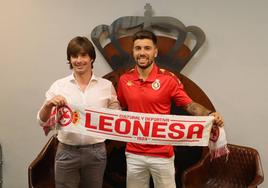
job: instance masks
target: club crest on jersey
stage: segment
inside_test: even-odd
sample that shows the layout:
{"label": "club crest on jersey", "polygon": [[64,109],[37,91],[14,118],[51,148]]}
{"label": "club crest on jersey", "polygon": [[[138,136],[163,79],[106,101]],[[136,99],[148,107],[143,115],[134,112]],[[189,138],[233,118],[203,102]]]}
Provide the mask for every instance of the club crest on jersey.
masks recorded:
{"label": "club crest on jersey", "polygon": [[154,90],[158,90],[160,87],[160,81],[161,80],[157,79],[152,83],[152,87]]}
{"label": "club crest on jersey", "polygon": [[132,86],[133,85],[132,81],[129,81],[125,84],[128,86]]}

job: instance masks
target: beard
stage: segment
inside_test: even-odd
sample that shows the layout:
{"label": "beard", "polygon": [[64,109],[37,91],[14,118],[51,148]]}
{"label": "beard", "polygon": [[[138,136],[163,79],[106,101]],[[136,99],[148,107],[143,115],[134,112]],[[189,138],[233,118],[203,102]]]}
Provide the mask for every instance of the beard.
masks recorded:
{"label": "beard", "polygon": [[[151,59],[147,57],[143,56],[139,56],[135,61],[136,61],[136,65],[140,68],[142,69],[146,69],[151,66],[154,61],[154,59]],[[139,64],[139,59],[141,58],[147,58],[147,62],[148,60],[147,64],[146,64],[142,65],[144,64]]]}

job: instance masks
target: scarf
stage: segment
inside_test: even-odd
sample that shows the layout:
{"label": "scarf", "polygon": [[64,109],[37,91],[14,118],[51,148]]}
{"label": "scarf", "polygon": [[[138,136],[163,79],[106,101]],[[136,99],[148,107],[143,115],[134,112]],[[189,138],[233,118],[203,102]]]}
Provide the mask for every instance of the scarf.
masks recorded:
{"label": "scarf", "polygon": [[108,139],[127,142],[132,142],[144,144],[170,145],[193,146],[208,146],[211,154],[211,160],[220,157],[229,153],[226,136],[224,129],[225,128],[212,125],[213,120],[213,116],[188,116],[172,115],[152,114],[131,112],[107,109],[103,108],[97,109],[83,109],[76,107],[63,106],[58,109],[54,108],[48,121],[43,124],[43,129],[46,136],[52,130],[59,130]]}

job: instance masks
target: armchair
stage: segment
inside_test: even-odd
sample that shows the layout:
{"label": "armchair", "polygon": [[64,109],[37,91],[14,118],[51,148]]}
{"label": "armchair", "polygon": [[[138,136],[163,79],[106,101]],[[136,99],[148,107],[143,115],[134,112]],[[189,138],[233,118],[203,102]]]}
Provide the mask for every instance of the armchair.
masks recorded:
{"label": "armchair", "polygon": [[230,153],[227,161],[225,156],[219,158],[211,161],[209,153],[207,153],[203,159],[202,159],[196,164],[184,171],[182,178],[182,187],[185,188],[234,188],[254,188],[263,182],[264,176],[260,158],[258,151],[252,148],[230,144],[228,146]]}
{"label": "armchair", "polygon": [[54,160],[57,148],[58,142],[56,135],[53,135],[49,140],[41,151],[38,155],[31,163],[28,168],[28,178],[29,188],[53,188],[55,187],[54,176]]}

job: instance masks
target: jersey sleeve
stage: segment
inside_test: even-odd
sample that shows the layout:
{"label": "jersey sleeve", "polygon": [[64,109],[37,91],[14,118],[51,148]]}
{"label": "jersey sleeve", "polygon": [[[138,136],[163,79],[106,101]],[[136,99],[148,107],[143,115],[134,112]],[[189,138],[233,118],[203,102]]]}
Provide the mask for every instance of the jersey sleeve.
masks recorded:
{"label": "jersey sleeve", "polygon": [[125,86],[123,77],[121,76],[118,83],[117,92],[117,98],[120,103],[120,105],[123,110],[127,109],[127,104],[126,99],[124,95],[124,86]]}
{"label": "jersey sleeve", "polygon": [[173,76],[171,80],[172,87],[171,88],[171,97],[175,103],[176,106],[185,106],[191,103],[192,101],[192,100],[188,95],[184,89],[184,87],[180,80],[175,76]]}

